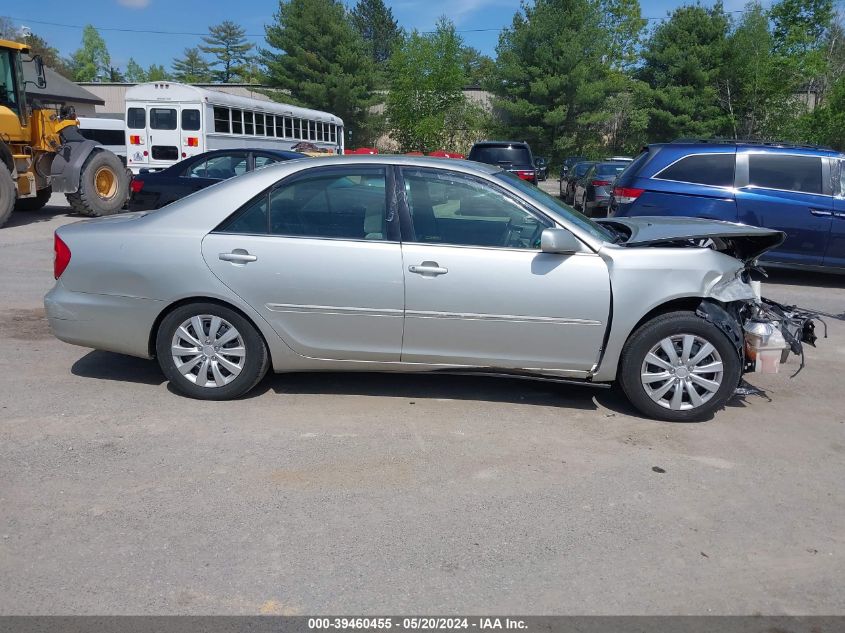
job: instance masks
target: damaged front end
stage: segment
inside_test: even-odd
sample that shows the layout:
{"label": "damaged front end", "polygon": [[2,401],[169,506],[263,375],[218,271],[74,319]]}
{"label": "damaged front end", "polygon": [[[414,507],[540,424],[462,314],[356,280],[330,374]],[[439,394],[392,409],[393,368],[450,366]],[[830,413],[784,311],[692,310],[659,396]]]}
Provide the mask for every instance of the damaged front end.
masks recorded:
{"label": "damaged front end", "polygon": [[733,344],[742,362],[743,372],[778,373],[780,365],[787,362],[791,353],[800,357],[800,365],[792,375],[797,375],[804,366],[804,343],[815,346],[815,320],[824,323],[816,313],[793,306],[787,306],[765,298],[760,298],[736,300],[726,303],[712,299],[704,299],[697,308],[696,314],[722,330]]}
{"label": "damaged front end", "polygon": [[780,364],[786,362],[792,353],[802,358],[795,375],[805,366],[803,344],[816,345],[815,320],[824,324],[817,312],[775,302],[760,295],[760,280],[767,275],[756,263],[760,255],[782,244],[786,235],[780,231],[721,221],[680,217],[637,217],[633,218],[611,218],[599,221],[619,235],[623,246],[630,247],[706,248],[734,258],[744,264],[732,274],[724,274],[713,281],[705,291],[704,297],[695,313],[721,329],[733,344],[742,362],[744,372],[778,373]]}

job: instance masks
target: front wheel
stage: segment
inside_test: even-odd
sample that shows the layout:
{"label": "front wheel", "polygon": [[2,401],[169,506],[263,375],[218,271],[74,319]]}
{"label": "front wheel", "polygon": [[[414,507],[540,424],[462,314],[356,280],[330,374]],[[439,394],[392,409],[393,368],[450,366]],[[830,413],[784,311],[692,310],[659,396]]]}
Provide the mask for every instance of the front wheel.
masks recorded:
{"label": "front wheel", "polygon": [[106,150],[96,150],[90,154],[84,163],[80,175],[80,180],[77,192],[67,194],[67,199],[73,209],[79,213],[90,216],[100,216],[109,215],[119,212],[128,198],[129,188],[129,180],[126,169],[116,155]]}
{"label": "front wheel", "polygon": [[741,361],[737,350],[720,329],[690,312],[685,311],[664,314],[644,324],[630,337],[623,350],[620,366],[620,380],[622,388],[630,401],[638,410],[649,417],[670,421],[696,421],[708,418],[725,404],[735,391],[741,376]]}
{"label": "front wheel", "polygon": [[269,366],[269,358],[266,346],[260,334],[248,320],[232,309],[214,303],[196,303],[178,307],[163,319],[156,337],[156,351],[159,364],[173,387],[189,397],[210,400],[226,400],[238,397],[250,391],[265,375]]}

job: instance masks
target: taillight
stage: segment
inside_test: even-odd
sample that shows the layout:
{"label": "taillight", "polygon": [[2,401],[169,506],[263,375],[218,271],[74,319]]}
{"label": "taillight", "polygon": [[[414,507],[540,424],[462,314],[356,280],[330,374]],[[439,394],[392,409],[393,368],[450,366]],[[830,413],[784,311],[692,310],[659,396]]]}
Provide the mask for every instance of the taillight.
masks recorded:
{"label": "taillight", "polygon": [[592,180],[591,183],[593,187],[607,186],[611,184],[611,181],[607,180]]}
{"label": "taillight", "polygon": [[54,278],[57,279],[61,276],[67,267],[71,259],[71,252],[69,248],[57,234],[54,234]]}
{"label": "taillight", "polygon": [[144,184],[143,180],[133,178],[130,182],[130,189],[132,193],[139,193],[143,188]]}
{"label": "taillight", "polygon": [[518,170],[514,173],[521,179],[526,180],[533,180],[535,177],[535,172],[526,170]]}
{"label": "taillight", "polygon": [[617,203],[628,204],[636,201],[641,194],[644,193],[644,189],[639,188],[615,187],[613,190],[613,197]]}

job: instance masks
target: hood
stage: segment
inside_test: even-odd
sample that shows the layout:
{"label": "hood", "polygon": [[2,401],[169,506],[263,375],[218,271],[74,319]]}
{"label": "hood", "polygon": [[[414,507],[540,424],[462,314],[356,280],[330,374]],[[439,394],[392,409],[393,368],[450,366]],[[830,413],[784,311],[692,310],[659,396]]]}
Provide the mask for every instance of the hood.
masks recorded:
{"label": "hood", "polygon": [[735,223],[715,220],[681,217],[640,217],[610,218],[595,220],[600,223],[621,232],[627,237],[621,245],[628,246],[662,246],[673,247],[706,246],[730,255],[747,263],[767,251],[780,245],[786,239],[786,234],[781,231]]}

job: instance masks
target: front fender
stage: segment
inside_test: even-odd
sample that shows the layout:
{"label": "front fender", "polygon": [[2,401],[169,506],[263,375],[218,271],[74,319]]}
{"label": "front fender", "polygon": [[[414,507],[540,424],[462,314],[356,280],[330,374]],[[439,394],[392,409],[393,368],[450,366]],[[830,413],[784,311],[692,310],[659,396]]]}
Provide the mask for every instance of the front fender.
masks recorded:
{"label": "front fender", "polygon": [[86,139],[79,134],[76,127],[63,129],[60,134],[63,144],[53,159],[50,172],[52,188],[55,193],[76,193],[79,188],[81,171],[86,159],[101,146],[98,142]]}

